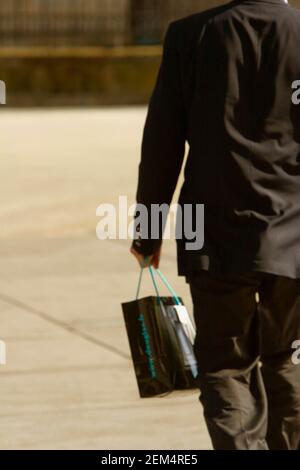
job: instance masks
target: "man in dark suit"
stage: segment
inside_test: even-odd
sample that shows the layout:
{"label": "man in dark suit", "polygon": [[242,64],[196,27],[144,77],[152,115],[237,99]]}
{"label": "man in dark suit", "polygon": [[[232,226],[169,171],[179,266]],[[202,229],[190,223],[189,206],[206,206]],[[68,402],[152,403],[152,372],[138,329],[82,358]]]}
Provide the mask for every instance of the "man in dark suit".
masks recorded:
{"label": "man in dark suit", "polygon": [[[149,208],[154,204],[170,204],[183,163],[186,141],[189,149],[179,204],[205,204],[205,243],[201,250],[187,250],[185,238],[177,239],[178,271],[190,283],[197,334],[194,347],[198,362],[200,395],[209,432],[215,449],[300,449],[300,365],[293,358],[294,349],[300,339],[300,108],[291,97],[300,77],[300,12],[281,0],[236,0],[228,4],[172,23],[165,37],[163,58],[155,88],[151,98],[144,132],[137,195],[137,202]],[[147,255],[154,266],[158,266],[162,239],[152,239],[139,235],[133,243],[131,250],[141,263]]]}

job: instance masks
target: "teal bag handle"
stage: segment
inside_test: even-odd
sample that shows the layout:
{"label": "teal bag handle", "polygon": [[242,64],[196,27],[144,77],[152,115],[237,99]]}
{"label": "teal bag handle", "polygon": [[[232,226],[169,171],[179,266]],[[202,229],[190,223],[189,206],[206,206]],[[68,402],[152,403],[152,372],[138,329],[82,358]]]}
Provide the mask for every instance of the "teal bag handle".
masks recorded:
{"label": "teal bag handle", "polygon": [[169,291],[172,295],[174,299],[175,300],[177,305],[181,305],[179,298],[174,290],[166,278],[163,274],[158,268],[156,271],[156,272]]}
{"label": "teal bag handle", "polygon": [[[166,278],[158,268],[156,272],[171,294],[175,301],[177,305],[182,305],[176,293]],[[158,287],[155,279],[153,267],[149,264],[148,268],[155,290],[157,297],[160,298]],[[139,295],[144,268],[148,260],[146,257],[145,260],[144,264],[141,268],[138,284],[136,295],[136,299],[137,301]]]}
{"label": "teal bag handle", "polygon": [[[139,295],[141,284],[143,272],[145,267],[148,260],[148,258],[146,257],[143,265],[141,268],[138,284],[136,295],[136,300],[137,300]],[[149,265],[148,267],[151,277],[155,290],[157,297],[160,298],[160,297],[157,284],[154,276],[152,267]]]}

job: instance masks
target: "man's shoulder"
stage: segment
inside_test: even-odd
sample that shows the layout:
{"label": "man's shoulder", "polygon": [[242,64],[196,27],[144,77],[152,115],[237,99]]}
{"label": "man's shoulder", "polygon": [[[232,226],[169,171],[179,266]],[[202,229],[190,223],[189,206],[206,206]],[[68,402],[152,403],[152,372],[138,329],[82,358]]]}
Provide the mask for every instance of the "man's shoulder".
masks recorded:
{"label": "man's shoulder", "polygon": [[[222,22],[223,20],[227,20],[230,16],[243,9],[244,5],[240,2],[236,1],[232,1],[232,2],[211,8],[207,10],[184,17],[174,21],[170,23],[169,27],[175,31],[181,32],[179,31],[187,32],[205,25],[213,19]],[[289,4],[283,9],[276,9],[278,16],[285,17],[283,16],[288,16],[292,18],[296,21],[300,21],[300,9]],[[261,6],[258,3],[257,7],[257,11],[261,11],[259,7]]]}
{"label": "man's shoulder", "polygon": [[[222,24],[227,23],[230,18],[238,16],[240,18],[245,18],[245,11],[242,10],[246,5],[239,1],[233,0],[232,2],[225,4],[191,15],[181,18],[170,23],[169,28],[169,32],[174,37],[182,39],[181,44],[185,43],[187,38],[194,38],[210,23],[222,25]],[[300,9],[292,6],[293,5],[286,5],[286,7],[272,9],[275,17],[271,16],[274,20],[287,25],[293,25],[297,27],[300,22]],[[262,11],[258,2],[256,11],[259,17]],[[252,14],[255,12],[252,9]]]}
{"label": "man's shoulder", "polygon": [[170,23],[169,28],[174,31],[181,32],[191,32],[200,28],[204,26],[211,20],[227,12],[228,12],[234,8],[234,1],[224,5],[217,6],[204,11],[187,16],[174,21]]}

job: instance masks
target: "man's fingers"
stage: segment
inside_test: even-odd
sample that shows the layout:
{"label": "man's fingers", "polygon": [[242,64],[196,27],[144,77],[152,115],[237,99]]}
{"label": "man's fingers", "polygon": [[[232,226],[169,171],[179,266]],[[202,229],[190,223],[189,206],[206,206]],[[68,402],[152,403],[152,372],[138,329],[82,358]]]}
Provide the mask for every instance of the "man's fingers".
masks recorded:
{"label": "man's fingers", "polygon": [[154,267],[156,269],[160,268],[159,267],[161,251],[159,250],[158,252],[154,254],[152,258],[151,263]]}
{"label": "man's fingers", "polygon": [[152,263],[155,268],[156,269],[160,268],[159,267],[161,255],[161,251],[162,247],[160,247],[154,255],[152,261]]}
{"label": "man's fingers", "polygon": [[161,249],[158,250],[154,255],[145,257],[139,253],[133,248],[130,249],[131,254],[133,254],[137,260],[141,268],[142,267],[147,267],[151,265],[155,267],[155,269],[158,269],[160,260]]}
{"label": "man's fingers", "polygon": [[140,266],[141,267],[145,267],[150,265],[151,263],[152,265],[152,260],[153,256],[150,256],[146,257],[142,255],[132,248],[130,250],[131,254],[133,254],[137,260]]}

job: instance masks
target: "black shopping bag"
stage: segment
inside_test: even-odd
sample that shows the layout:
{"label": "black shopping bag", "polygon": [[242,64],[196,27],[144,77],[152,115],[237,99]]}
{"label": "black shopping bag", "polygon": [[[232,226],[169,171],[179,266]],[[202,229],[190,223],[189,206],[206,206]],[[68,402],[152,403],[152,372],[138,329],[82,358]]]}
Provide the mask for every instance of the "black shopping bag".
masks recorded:
{"label": "black shopping bag", "polygon": [[123,314],[140,395],[143,398],[162,394],[176,389],[197,387],[196,374],[196,362],[193,352],[192,340],[188,337],[188,331],[182,320],[182,311],[179,315],[177,309],[184,308],[182,301],[176,295],[161,273],[157,271],[173,295],[172,297],[163,297],[159,295],[153,272],[153,268],[149,267],[150,272],[157,295],[138,299],[138,296],[143,270],[141,272],[137,296],[135,301],[122,304]]}
{"label": "black shopping bag", "polygon": [[168,335],[166,318],[164,318],[161,303],[162,299],[155,297],[147,297],[131,302],[122,304],[124,318],[133,362],[140,395],[142,397],[149,397],[172,391],[174,387],[175,376],[171,364],[171,357],[169,345],[165,340]]}

